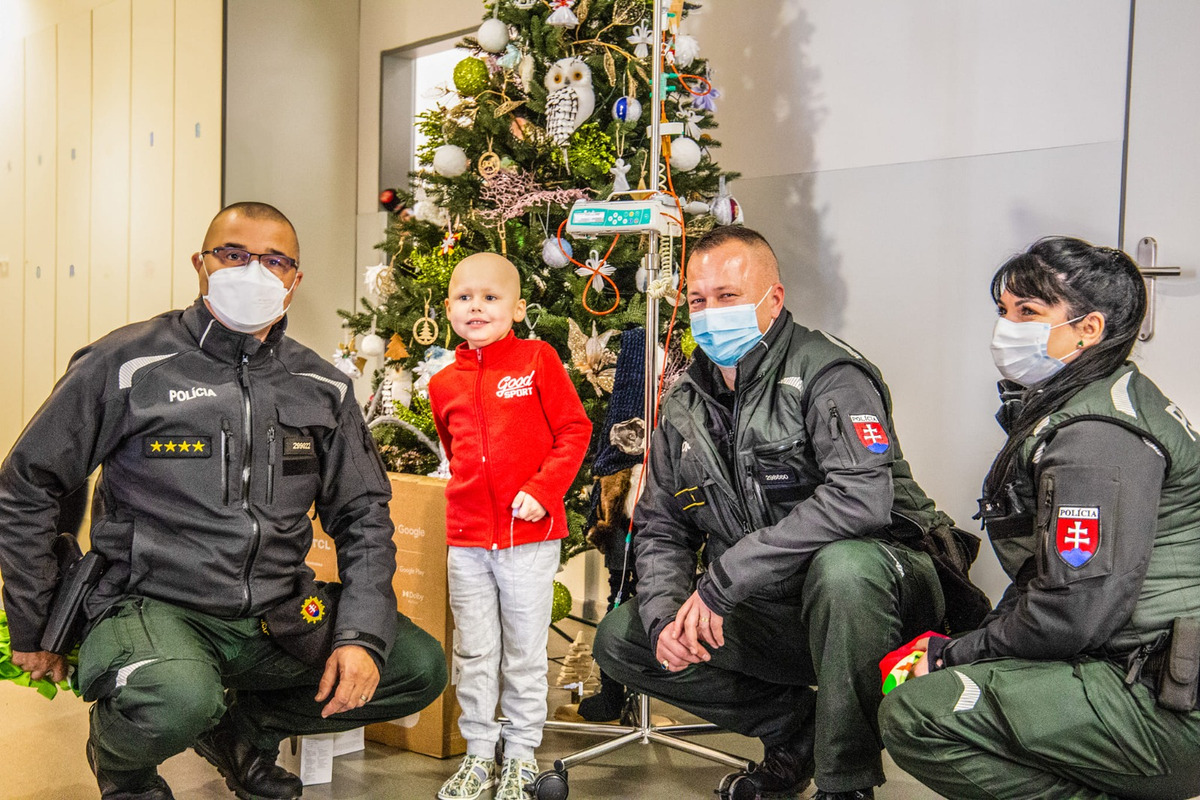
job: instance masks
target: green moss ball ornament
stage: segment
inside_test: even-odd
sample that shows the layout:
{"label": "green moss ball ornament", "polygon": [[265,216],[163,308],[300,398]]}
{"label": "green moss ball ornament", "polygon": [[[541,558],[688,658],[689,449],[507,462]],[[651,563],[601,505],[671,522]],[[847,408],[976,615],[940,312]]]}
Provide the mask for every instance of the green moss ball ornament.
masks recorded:
{"label": "green moss ball ornament", "polygon": [[680,344],[681,350],[685,356],[690,357],[698,345],[689,326],[683,333],[681,337]]}
{"label": "green moss ball ornament", "polygon": [[453,79],[457,92],[466,97],[473,97],[484,91],[489,86],[489,74],[487,66],[480,58],[468,57],[458,63],[453,70]]}
{"label": "green moss ball ornament", "polygon": [[572,606],[572,598],[568,589],[560,582],[554,580],[553,587],[553,599],[551,623],[556,623],[562,620],[570,613]]}

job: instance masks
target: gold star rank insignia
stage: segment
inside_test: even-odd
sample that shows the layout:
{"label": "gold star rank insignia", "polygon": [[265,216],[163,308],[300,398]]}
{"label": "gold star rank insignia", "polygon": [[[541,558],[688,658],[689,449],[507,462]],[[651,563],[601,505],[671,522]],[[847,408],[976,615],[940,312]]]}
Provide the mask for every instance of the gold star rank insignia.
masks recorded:
{"label": "gold star rank insignia", "polygon": [[194,459],[208,459],[211,455],[211,446],[212,438],[208,436],[197,436],[190,434],[165,436],[143,436],[143,456],[149,458]]}

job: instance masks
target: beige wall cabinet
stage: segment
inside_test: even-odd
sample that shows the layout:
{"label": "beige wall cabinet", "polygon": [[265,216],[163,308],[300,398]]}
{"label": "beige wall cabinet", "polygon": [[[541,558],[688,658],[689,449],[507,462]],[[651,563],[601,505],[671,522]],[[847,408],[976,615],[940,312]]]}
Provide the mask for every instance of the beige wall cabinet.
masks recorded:
{"label": "beige wall cabinet", "polygon": [[95,9],[92,14],[92,63],[93,99],[91,115],[93,156],[90,201],[91,216],[89,341],[125,324],[128,319],[129,261],[131,48],[131,0],[116,0]]}
{"label": "beige wall cabinet", "polygon": [[222,88],[223,20],[221,0],[190,0],[176,3],[175,33],[174,130],[173,254],[170,263],[173,273],[171,306],[181,308],[190,305],[198,294],[197,276],[190,262],[190,255],[200,249],[208,221],[221,206],[222,174]]}
{"label": "beige wall cabinet", "polygon": [[88,342],[90,251],[89,235],[91,200],[92,45],[91,14],[83,14],[60,24],[57,31],[57,160],[55,301],[54,326],[54,375],[62,375],[73,353]]}
{"label": "beige wall cabinet", "polygon": [[56,31],[51,28],[37,32],[26,39],[25,88],[25,277],[23,315],[24,319],[23,420],[28,419],[48,393],[55,379],[55,344],[56,182]]}
{"label": "beige wall cabinet", "polygon": [[129,315],[131,320],[144,319],[164,311],[171,306],[172,209],[174,130],[173,94],[174,86],[174,4],[157,0],[133,0],[132,13],[131,177]]}
{"label": "beige wall cabinet", "polygon": [[[23,328],[24,281],[24,177],[25,169],[23,113],[0,113],[0,350],[9,379],[0,381],[0,453],[5,452],[20,430],[23,406],[24,333]],[[10,76],[9,80],[0,81],[0,109],[24,109],[24,42],[17,42],[14,46],[0,49],[0,74]]]}
{"label": "beige wall cabinet", "polygon": [[220,0],[85,0],[60,4],[27,0],[27,29],[0,31],[0,65],[0,297],[0,346],[9,380],[0,382],[0,457],[4,456],[27,420],[43,402],[75,350],[122,325],[190,304],[198,290],[188,256],[199,247],[206,225],[222,204],[224,3]]}

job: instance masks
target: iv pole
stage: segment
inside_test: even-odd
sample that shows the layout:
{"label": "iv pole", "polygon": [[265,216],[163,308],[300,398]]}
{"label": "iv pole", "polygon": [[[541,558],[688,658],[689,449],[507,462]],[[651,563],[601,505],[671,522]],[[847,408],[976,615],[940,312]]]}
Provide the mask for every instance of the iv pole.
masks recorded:
{"label": "iv pole", "polygon": [[[552,769],[539,774],[530,788],[537,800],[565,800],[569,793],[567,769],[636,742],[647,744],[654,742],[741,770],[751,768],[753,761],[704,746],[678,737],[689,734],[720,732],[720,727],[708,723],[655,726],[651,723],[649,695],[639,694],[639,718],[634,725],[623,725],[547,720],[545,729],[588,733],[615,737],[555,761]],[[663,25],[662,0],[653,0],[653,28],[650,165],[650,190],[658,193],[662,167],[661,162],[662,57]],[[647,296],[645,319],[644,387],[645,453],[648,457],[657,396],[658,374],[657,352],[660,300]],[[649,249],[645,266],[647,287],[660,275],[661,263],[658,251],[660,233],[649,231]]]}

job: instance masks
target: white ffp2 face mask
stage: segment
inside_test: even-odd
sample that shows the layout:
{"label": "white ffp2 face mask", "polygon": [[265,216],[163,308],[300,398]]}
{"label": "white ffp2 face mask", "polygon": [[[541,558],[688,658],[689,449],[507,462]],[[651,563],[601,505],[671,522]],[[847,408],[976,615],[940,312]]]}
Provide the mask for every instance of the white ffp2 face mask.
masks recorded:
{"label": "white ffp2 face mask", "polygon": [[1003,377],[1027,387],[1041,382],[1051,377],[1066,365],[1065,361],[1049,356],[1047,350],[1050,332],[1054,328],[1073,323],[1082,317],[1052,326],[1043,322],[1015,322],[1001,317],[996,320],[991,346],[994,363]]}
{"label": "white ffp2 face mask", "polygon": [[284,302],[296,284],[294,279],[291,287],[285,287],[279,279],[267,270],[255,259],[245,266],[224,268],[208,274],[208,293],[204,298],[219,321],[227,327],[242,333],[254,333],[263,329],[285,313]]}

